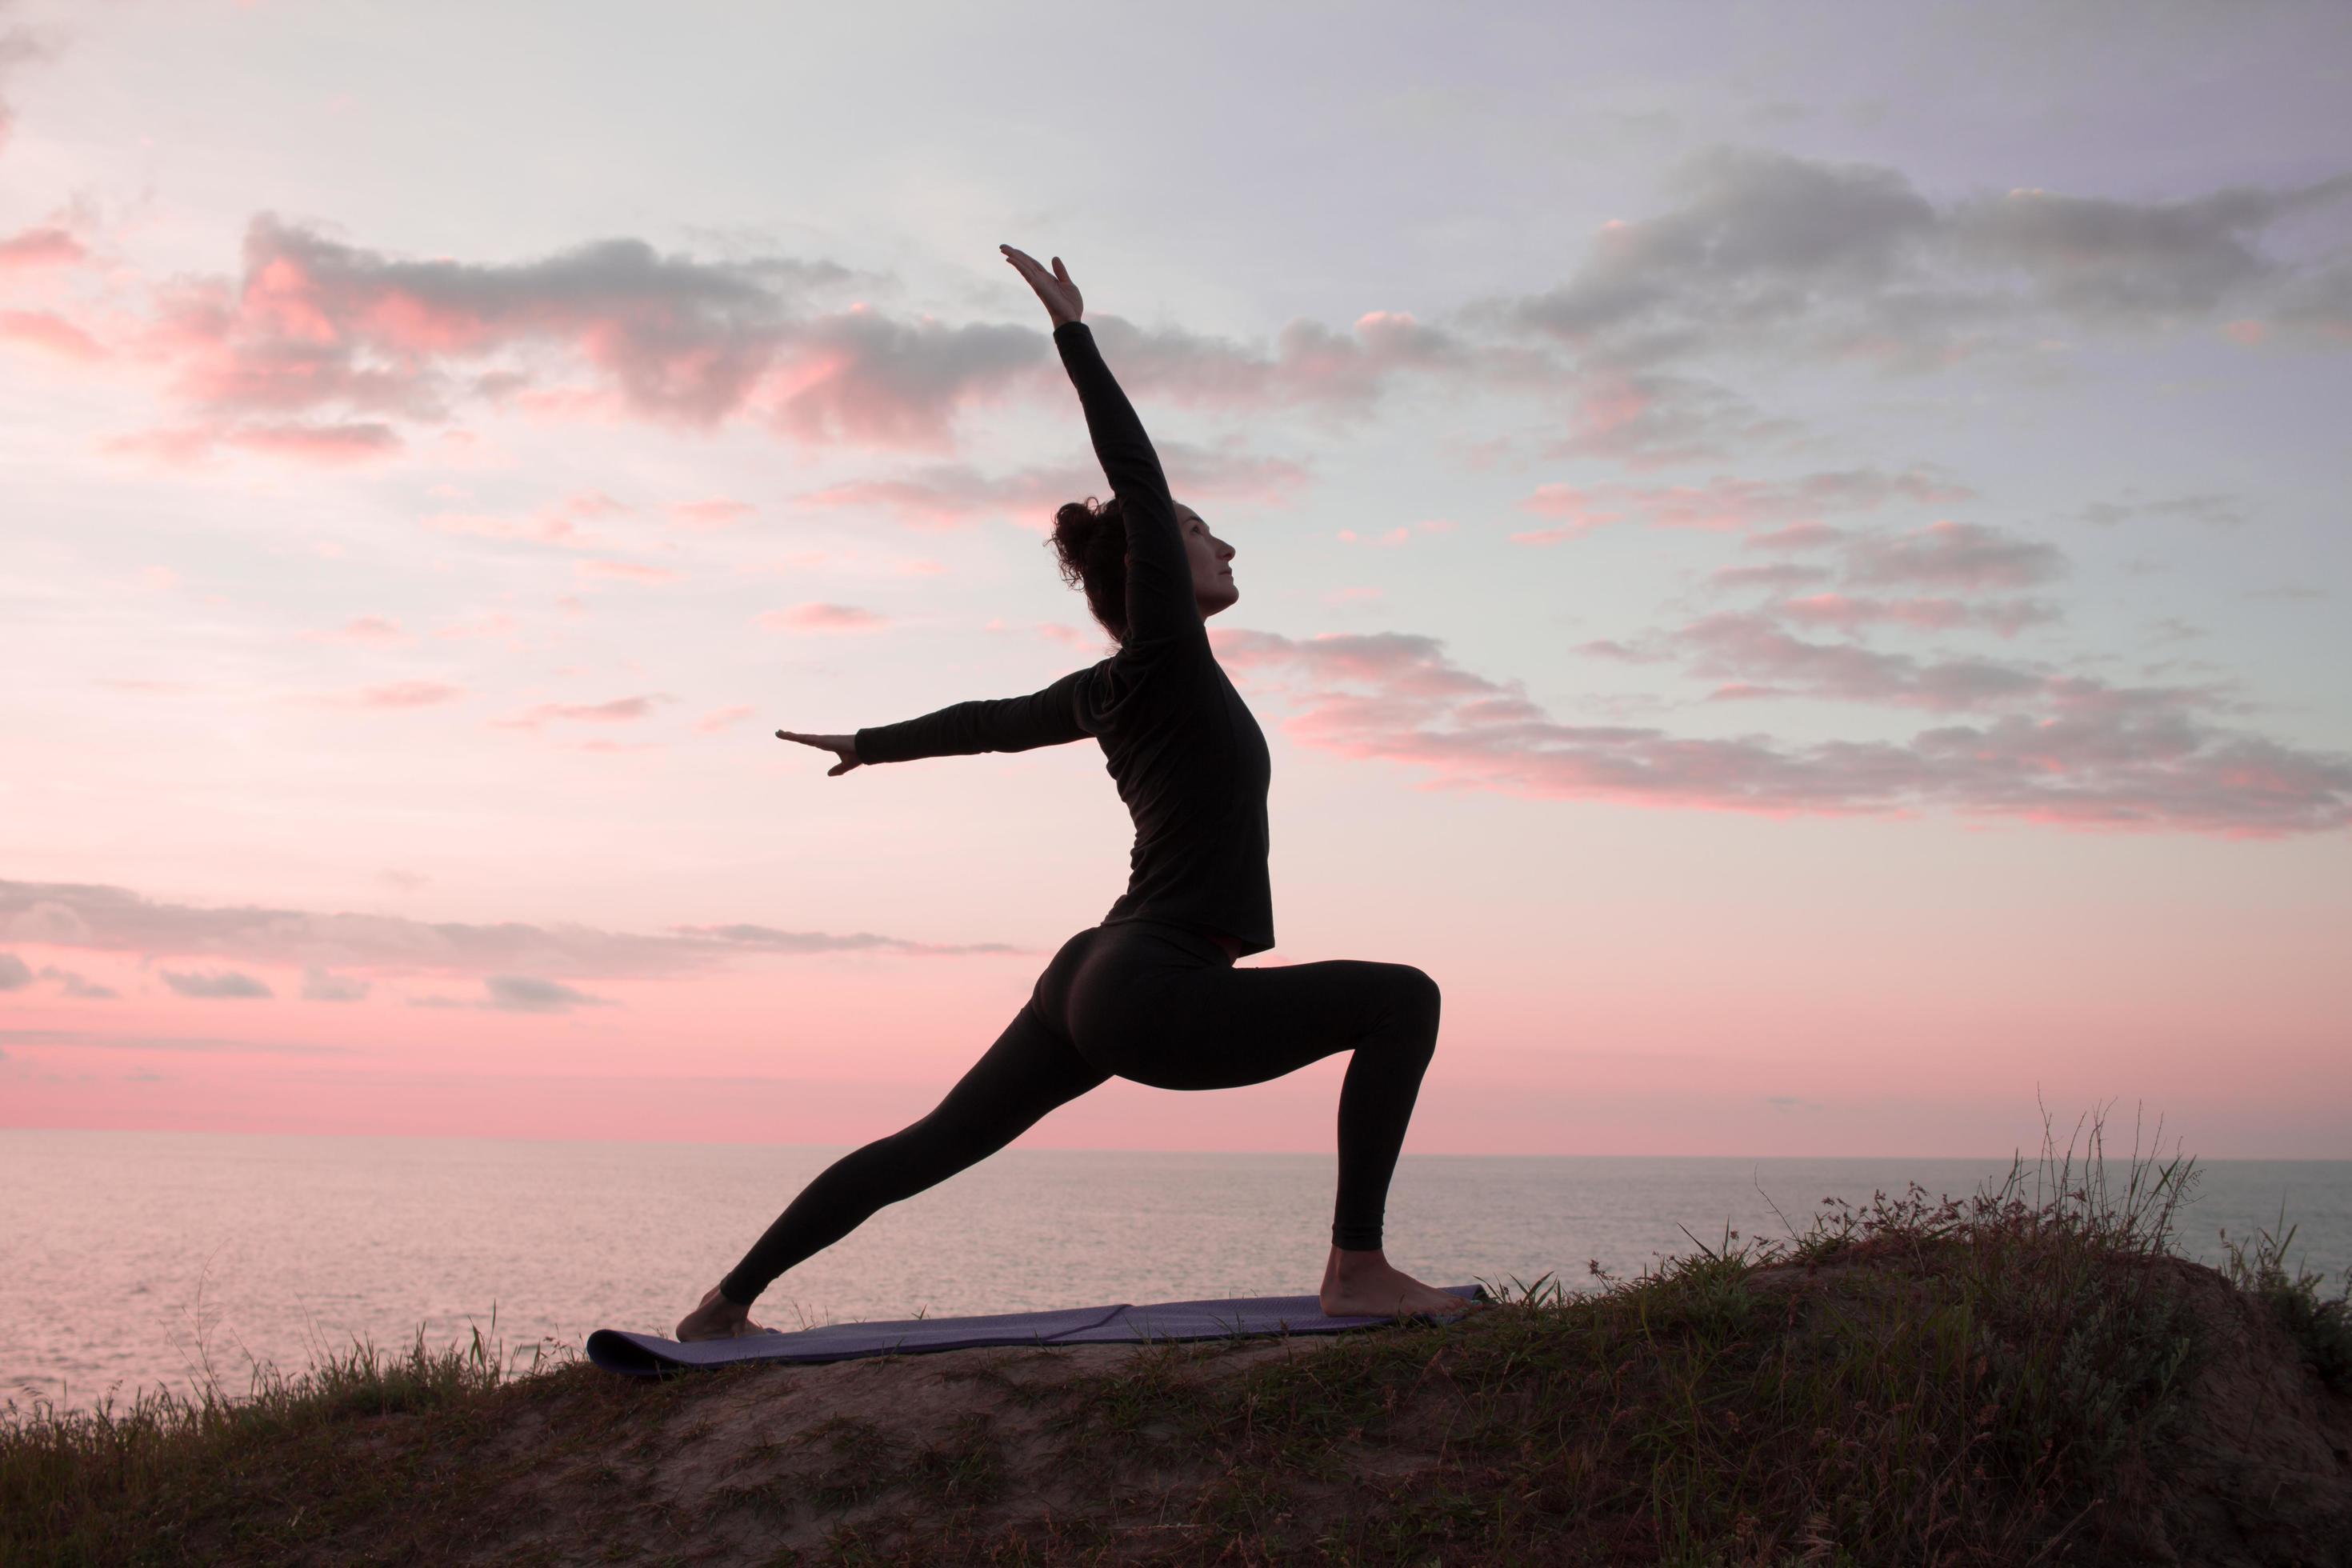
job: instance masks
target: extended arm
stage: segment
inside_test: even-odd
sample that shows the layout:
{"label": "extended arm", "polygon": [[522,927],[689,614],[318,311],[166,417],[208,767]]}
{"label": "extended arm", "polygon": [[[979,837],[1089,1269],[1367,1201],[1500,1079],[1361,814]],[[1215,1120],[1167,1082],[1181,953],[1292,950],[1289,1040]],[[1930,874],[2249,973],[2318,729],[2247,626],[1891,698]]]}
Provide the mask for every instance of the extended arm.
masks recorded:
{"label": "extended arm", "polygon": [[960,702],[919,717],[883,726],[860,729],[855,734],[856,752],[860,763],[886,763],[992,752],[1018,752],[1085,739],[1089,733],[1079,722],[1079,686],[1093,672],[1091,668],[1072,672],[1035,693],[1022,697]]}
{"label": "extended arm", "polygon": [[1099,354],[1089,328],[1081,320],[1058,323],[1052,335],[1082,404],[1097,458],[1121,505],[1127,530],[1128,645],[1171,637],[1206,637],[1194,594],[1191,568],[1170,490],[1155,452],[1133,408]]}

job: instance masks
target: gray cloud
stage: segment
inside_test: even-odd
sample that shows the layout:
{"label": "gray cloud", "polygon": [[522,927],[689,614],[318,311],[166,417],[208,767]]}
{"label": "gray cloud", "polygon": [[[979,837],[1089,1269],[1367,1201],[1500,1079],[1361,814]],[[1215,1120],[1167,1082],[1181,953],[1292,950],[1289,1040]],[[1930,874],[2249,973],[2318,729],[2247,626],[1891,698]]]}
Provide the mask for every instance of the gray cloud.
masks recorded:
{"label": "gray cloud", "polygon": [[1793,563],[1776,563],[1763,565],[1719,567],[1711,572],[1708,580],[1712,585],[1722,588],[1764,587],[1781,588],[1830,580],[1832,574],[1829,570]]}
{"label": "gray cloud", "polygon": [[337,975],[319,966],[307,967],[300,994],[303,1000],[345,1003],[363,1000],[371,989],[370,982],[353,977]]}
{"label": "gray cloud", "polygon": [[1997,268],[2011,268],[2031,279],[2043,304],[2085,321],[2155,326],[2174,318],[2208,316],[2233,300],[2252,298],[2257,286],[2288,276],[2284,266],[2263,256],[2249,243],[2260,231],[2287,216],[2315,209],[2352,195],[2352,175],[2341,175],[2278,192],[2235,186],[2191,198],[2142,204],[2027,188],[1958,203],[1945,220],[1950,255]]}
{"label": "gray cloud", "polygon": [[[870,934],[841,935],[814,931],[788,931],[758,925],[741,923],[714,926],[681,926],[673,929],[685,935],[723,942],[730,946],[769,952],[807,953],[887,950],[901,945],[898,940]],[[1014,953],[1031,951],[1000,943],[973,943],[956,950],[966,954]]]}
{"label": "gray cloud", "polygon": [[474,1000],[433,995],[414,999],[411,1005],[442,1008],[468,1008],[531,1013],[556,1013],[580,1006],[616,1005],[608,999],[596,997],[564,984],[541,978],[520,975],[493,975],[485,979],[485,997]]}
{"label": "gray cloud", "polygon": [[[1295,407],[1334,416],[1364,414],[1399,377],[1569,395],[1568,428],[1540,449],[1546,458],[1605,457],[1639,468],[1706,459],[1803,432],[1675,363],[1725,349],[1919,373],[2002,349],[2031,354],[2056,323],[2164,331],[2231,312],[2232,331],[2322,348],[2352,338],[2352,265],[2302,267],[2261,249],[2263,230],[2352,194],[2352,174],[2271,191],[2238,186],[2158,203],[2024,189],[1933,203],[1889,166],[1812,160],[1769,149],[1719,145],[1691,155],[1669,174],[1661,211],[1605,225],[1563,283],[1535,294],[1470,300],[1446,324],[1372,310],[1340,329],[1301,319],[1283,326],[1267,350],[1179,329],[1145,330],[1111,314],[1088,321],[1132,393],[1236,413]],[[179,363],[174,391],[198,423],[124,438],[170,457],[196,458],[220,441],[307,460],[360,461],[402,448],[394,421],[443,421],[463,403],[538,390],[580,393],[580,365],[641,417],[700,427],[741,416],[799,440],[947,452],[959,405],[1059,380],[1049,339],[1033,327],[896,319],[869,307],[824,311],[813,302],[862,275],[832,262],[785,258],[699,259],[618,237],[509,264],[403,258],[262,213],[248,224],[240,273],[159,288],[148,349]],[[918,479],[905,503],[920,510],[932,482]]]}
{"label": "gray cloud", "polygon": [[351,1047],[173,1036],[105,1036],[88,1031],[50,1029],[0,1030],[0,1039],[19,1046],[186,1052],[202,1054],[239,1053],[314,1056],[352,1055]]}
{"label": "gray cloud", "polygon": [[1816,161],[1767,149],[1718,146],[1690,155],[1669,177],[1664,211],[1603,226],[1568,281],[1540,294],[1474,301],[1463,321],[1533,331],[1573,347],[1589,365],[1650,366],[1718,349],[1790,352],[1917,372],[2042,335],[2032,316],[2111,329],[2168,330],[2229,312],[2268,318],[2314,345],[2339,340],[2352,316],[2352,268],[2307,269],[2264,254],[2255,242],[2268,226],[2352,195],[2352,174],[2269,192],[2237,186],[2174,201],[2134,202],[2029,189],[1965,198],[1938,208],[1887,166]]}
{"label": "gray cloud", "polygon": [[1822,523],[1805,521],[1752,535],[1741,541],[1744,549],[1790,551],[1822,548],[1844,542],[1848,536],[1844,531]]}
{"label": "gray cloud", "polygon": [[[632,412],[663,422],[705,427],[746,410],[804,438],[944,447],[949,413],[968,387],[994,385],[1043,362],[1051,348],[1044,334],[1024,328],[892,321],[869,310],[809,317],[801,307],[812,291],[849,282],[859,275],[833,263],[777,259],[709,261],[662,254],[638,238],[594,240],[536,260],[509,264],[400,259],[262,214],[249,223],[240,279],[200,280],[160,291],[156,341],[184,356],[175,391],[192,409],[219,419],[320,414],[432,421],[447,418],[462,397],[507,395],[563,371],[561,356],[583,358],[615,386]],[[201,426],[166,435],[184,446],[215,435]],[[761,390],[771,371],[786,372],[777,391]]]}
{"label": "gray cloud", "polygon": [[[1823,593],[1802,598],[1783,598],[1771,606],[1772,613],[1798,624],[1852,631],[1875,624],[1900,625],[1921,630],[1945,630],[1978,626],[2008,638],[2028,626],[2054,623],[2063,617],[2062,609],[2051,602],[2034,599],[1966,601],[1940,596],[1886,599]],[[1715,574],[1719,583],[1728,574],[1721,572]]]}
{"label": "gray cloud", "polygon": [[1801,421],[1763,414],[1751,401],[1718,382],[1661,369],[1594,364],[1574,377],[1568,433],[1539,443],[1537,455],[1547,459],[1598,458],[1613,460],[1639,471],[1726,458],[1742,449],[1790,441],[1804,431]]}
{"label": "gray cloud", "polygon": [[193,998],[219,999],[254,999],[273,997],[274,992],[265,983],[252,976],[227,971],[183,973],[163,970],[162,976],[168,987],[178,994]]}
{"label": "gray cloud", "polygon": [[58,983],[64,995],[85,999],[111,999],[117,994],[112,989],[86,981],[80,974],[47,965],[35,972],[19,957],[12,953],[0,952],[0,992],[25,989],[38,980]]}
{"label": "gray cloud", "polygon": [[[1843,540],[1846,536],[1818,521],[1824,512],[1872,510],[1897,503],[1928,506],[1975,499],[1977,492],[1964,485],[1937,478],[1916,468],[1899,473],[1873,468],[1818,471],[1786,480],[1752,479],[1718,475],[1701,484],[1641,485],[1601,483],[1583,487],[1548,483],[1517,503],[1520,510],[1560,521],[1559,536],[1578,535],[1623,521],[1649,527],[1722,531],[1768,529],[1746,542],[1750,547],[1796,549]],[[1514,534],[1514,540],[1526,542],[1551,542],[1554,534]]]}
{"label": "gray cloud", "polygon": [[[127,889],[100,885],[0,881],[0,939],[52,946],[251,963],[400,973],[541,973],[579,977],[662,977],[701,971],[741,953],[781,950],[776,943],[725,933],[759,931],[765,928],[719,925],[679,927],[671,934],[626,934],[575,925],[436,922],[372,914],[315,912],[261,906],[210,908],[152,900]],[[887,951],[910,957],[1032,951],[996,944],[931,944],[868,934],[844,936],[806,933],[791,951]]]}
{"label": "gray cloud", "polygon": [[262,906],[208,908],[151,900],[127,889],[96,885],[0,881],[0,931],[19,941],[77,948],[334,968],[359,967],[393,971],[474,972],[531,969],[572,974],[669,974],[706,966],[723,952],[723,944],[663,936],[640,936],[573,926],[543,927],[517,922],[482,925],[344,912],[322,913]]}
{"label": "gray cloud", "polygon": [[[952,526],[978,518],[1007,514],[1047,519],[1061,503],[1105,489],[1101,470],[1070,465],[1027,468],[993,479],[963,463],[928,465],[896,479],[846,481],[793,497],[800,508],[872,508],[893,513],[906,525],[927,530]],[[1249,457],[1226,447],[1214,450],[1187,442],[1155,439],[1154,445],[1177,498],[1202,510],[1228,499],[1276,506],[1289,502],[1311,476],[1302,465],[1283,458]]]}
{"label": "gray cloud", "polygon": [[1847,552],[1847,568],[1853,581],[1868,584],[1910,583],[1962,589],[2027,587],[2056,579],[2067,572],[2063,552],[2045,542],[2024,539],[1994,527],[1945,520],[1897,535],[1874,535],[1853,540]]}
{"label": "gray cloud", "polygon": [[2113,526],[2130,518],[2178,518],[2228,531],[2243,526],[2247,520],[2236,497],[2217,493],[2196,493],[2159,500],[2095,502],[2085,506],[2079,514],[2083,520],[2103,526]]}
{"label": "gray cloud", "polygon": [[1930,807],[2073,827],[2204,833],[2242,838],[2340,830],[2352,824],[2352,756],[2297,748],[2210,724],[2199,710],[2231,706],[2211,693],[2176,688],[2117,688],[2095,679],[1984,659],[1928,661],[1800,643],[1759,617],[1711,617],[1666,642],[1740,677],[1779,680],[1795,693],[1928,708],[2000,704],[2015,710],[1979,725],[1948,724],[1918,731],[1911,740],[1782,744],[1761,733],[1710,740],[1630,725],[1556,723],[1517,684],[1495,682],[1453,666],[1437,638],[1394,633],[1294,640],[1266,632],[1237,632],[1214,638],[1226,668],[1267,684],[1297,705],[1281,729],[1293,742],[1354,760],[1388,762],[1429,772],[1424,788],[1483,789],[1530,798],[1610,799],[1662,806],[1831,815],[1906,813]]}
{"label": "gray cloud", "polygon": [[593,996],[563,984],[541,978],[519,975],[492,975],[484,982],[489,996],[486,1005],[503,1010],[534,1012],[560,1011],[582,1005],[613,1005],[608,999]]}
{"label": "gray cloud", "polygon": [[89,981],[79,973],[60,969],[55,966],[45,966],[39,973],[39,978],[58,983],[65,995],[79,999],[116,999],[119,994],[110,987]]}
{"label": "gray cloud", "polygon": [[[197,457],[215,440],[250,440],[257,418],[279,421],[290,456],[366,457],[352,431],[396,447],[397,433],[373,420],[446,420],[464,398],[502,398],[545,382],[561,386],[567,361],[586,360],[641,416],[701,427],[744,414],[799,439],[945,451],[954,407],[971,394],[1057,375],[1049,337],[1033,327],[896,320],[870,308],[813,312],[810,299],[860,276],[834,263],[780,259],[709,260],[660,253],[638,238],[601,239],[531,261],[506,264],[397,258],[262,213],[248,225],[240,277],[179,284],[159,291],[154,342],[182,360],[175,391],[189,408],[217,422],[134,437],[169,456]],[[1269,355],[1177,329],[1144,331],[1115,316],[1097,314],[1088,322],[1131,386],[1169,401],[1241,408],[1291,405],[1362,410],[1399,372],[1477,372],[1483,356],[1454,334],[1399,312],[1370,311],[1343,331],[1302,320],[1283,328]],[[1497,377],[1525,375],[1523,351],[1491,355]],[[299,416],[344,421],[323,427],[290,423]]]}
{"label": "gray cloud", "polygon": [[1519,353],[1498,354],[1475,346],[1447,329],[1430,326],[1403,312],[1371,311],[1357,319],[1349,336],[1317,322],[1296,319],[1277,332],[1272,355],[1259,353],[1218,338],[1176,327],[1145,331],[1119,316],[1088,316],[1088,323],[1106,358],[1120,366],[1120,379],[1166,403],[1243,411],[1297,405],[1361,413],[1375,404],[1386,381],[1402,372],[1444,372],[1549,385],[1560,380],[1557,365]]}
{"label": "gray cloud", "polygon": [[[2053,675],[2025,666],[1977,658],[1928,660],[1904,654],[1876,651],[1856,644],[1812,643],[1795,637],[1761,614],[1722,613],[1692,623],[1665,639],[1692,656],[1688,673],[1738,681],[1740,696],[1789,695],[1950,711],[2006,705],[2047,693]],[[2186,705],[2195,700],[2184,692],[2177,699]]]}

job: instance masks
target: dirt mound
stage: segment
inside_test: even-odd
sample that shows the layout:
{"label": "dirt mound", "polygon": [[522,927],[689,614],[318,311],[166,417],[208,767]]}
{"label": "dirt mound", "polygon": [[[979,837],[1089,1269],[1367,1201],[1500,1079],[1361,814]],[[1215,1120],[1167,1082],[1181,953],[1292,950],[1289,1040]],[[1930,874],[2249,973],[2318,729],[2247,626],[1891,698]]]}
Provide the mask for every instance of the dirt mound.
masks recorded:
{"label": "dirt mound", "polygon": [[2187,1407],[2158,1479],[2167,1501],[2146,1543],[2150,1561],[2224,1567],[2352,1563],[2352,1392],[2328,1390],[2305,1364],[2300,1348],[2263,1301],[2233,1288],[2220,1272],[2175,1258],[2148,1264],[2172,1275],[2197,1316],[2202,1352],[2187,1391]]}
{"label": "dirt mound", "polygon": [[2352,1394],[2330,1388],[2265,1298],[2178,1257],[2109,1257],[2010,1243],[1971,1254],[1917,1237],[1767,1265],[1717,1258],[1589,1298],[1504,1303],[1457,1321],[1285,1339],[977,1350],[804,1365],[759,1363],[650,1383],[578,1365],[412,1410],[364,1408],[216,1446],[106,1521],[116,1552],[76,1560],[309,1563],[1268,1563],[1287,1561],[1798,1563],[2352,1565]]}

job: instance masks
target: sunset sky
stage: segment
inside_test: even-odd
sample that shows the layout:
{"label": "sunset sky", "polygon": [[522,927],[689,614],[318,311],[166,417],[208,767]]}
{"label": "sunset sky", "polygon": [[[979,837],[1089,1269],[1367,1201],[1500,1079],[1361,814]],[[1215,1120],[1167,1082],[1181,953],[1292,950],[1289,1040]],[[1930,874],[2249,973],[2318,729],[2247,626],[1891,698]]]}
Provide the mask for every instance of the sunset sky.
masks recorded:
{"label": "sunset sky", "polygon": [[[859,1143],[923,1114],[1012,1018],[1052,952],[1122,892],[1131,829],[1095,743],[854,770],[771,731],[841,731],[1039,688],[1108,649],[1045,546],[1056,504],[1107,490],[1039,304],[996,246],[1061,257],[1181,500],[1234,547],[1240,603],[1211,622],[1212,645],[1268,735],[1276,947],[1251,965],[1355,957],[1419,964],[1444,987],[1444,1029],[1406,1152],[2003,1155],[2104,1103],[2203,1157],[2352,1157],[2352,28],[2331,5],[800,6],[0,1],[0,1125]],[[1183,1096],[1115,1081],[1034,1129],[1030,1147],[1328,1150],[1342,1056],[1266,1087]]]}

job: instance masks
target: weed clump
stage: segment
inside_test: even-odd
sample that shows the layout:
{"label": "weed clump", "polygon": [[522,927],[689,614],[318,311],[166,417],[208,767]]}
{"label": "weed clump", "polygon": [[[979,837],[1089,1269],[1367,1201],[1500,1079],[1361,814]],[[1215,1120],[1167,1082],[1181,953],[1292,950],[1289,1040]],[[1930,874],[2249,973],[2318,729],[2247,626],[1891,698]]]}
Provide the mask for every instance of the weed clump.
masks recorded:
{"label": "weed clump", "polygon": [[2300,1349],[2305,1361],[2329,1390],[2352,1393],[2352,1269],[2332,1299],[2319,1295],[2325,1276],[2299,1265],[2290,1276],[2284,1259],[2297,1227],[2285,1225],[2282,1209],[2282,1233],[2262,1228],[2251,1247],[2221,1232],[2227,1274],[2234,1285],[2266,1306]]}

